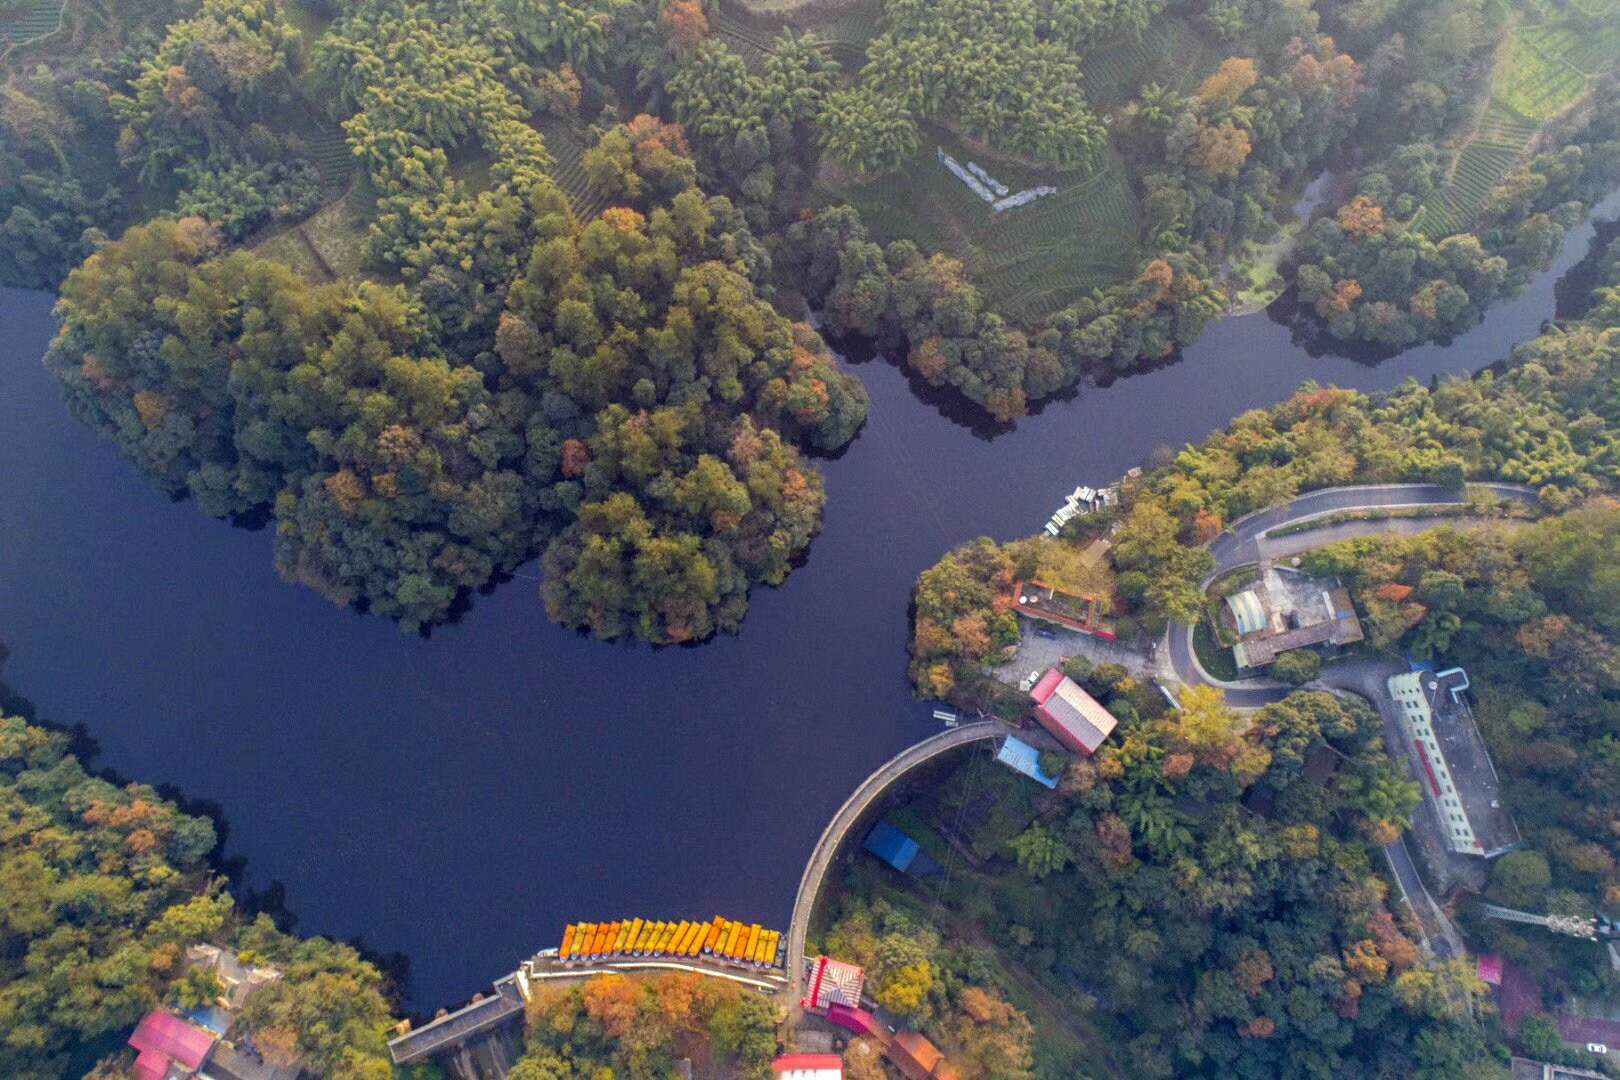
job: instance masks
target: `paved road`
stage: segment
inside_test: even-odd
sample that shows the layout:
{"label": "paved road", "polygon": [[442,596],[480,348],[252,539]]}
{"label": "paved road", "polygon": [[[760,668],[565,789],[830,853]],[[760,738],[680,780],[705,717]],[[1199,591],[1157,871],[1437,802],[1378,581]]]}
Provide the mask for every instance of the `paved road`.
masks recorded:
{"label": "paved road", "polygon": [[[1252,513],[1234,521],[1208,546],[1217,563],[1216,572],[1260,561],[1258,539],[1267,531],[1313,518],[1340,512],[1422,506],[1440,507],[1466,503],[1465,493],[1455,488],[1431,484],[1394,484],[1336,487],[1309,492],[1282,504]],[[1496,497],[1526,503],[1535,503],[1535,491],[1520,485],[1494,483],[1468,484],[1466,491],[1487,493]],[[1376,523],[1386,529],[1390,522]]]}
{"label": "paved road", "polygon": [[[1440,832],[1439,822],[1431,817],[1432,807],[1427,799],[1422,799],[1414,813],[1414,830],[1384,849],[1403,895],[1417,919],[1429,948],[1441,959],[1467,954],[1460,934],[1426,888],[1412,856],[1408,841],[1420,838],[1419,833],[1432,837],[1443,851],[1445,845],[1437,843]],[[1407,776],[1411,778],[1413,770],[1407,741],[1387,690],[1387,678],[1407,670],[1406,665],[1394,658],[1375,658],[1337,662],[1324,670],[1320,685],[1338,692],[1355,694],[1367,700],[1380,717],[1386,750],[1392,761],[1406,764]]]}
{"label": "paved road", "polygon": [[[1216,563],[1205,584],[1225,572],[1265,560],[1282,558],[1331,543],[1360,536],[1420,532],[1453,522],[1455,518],[1399,519],[1347,522],[1283,538],[1265,539],[1266,531],[1340,512],[1409,507],[1441,507],[1463,505],[1468,496],[1458,489],[1429,484],[1407,484],[1330,488],[1304,494],[1288,502],[1241,517],[1207,546]],[[1185,685],[1217,685],[1226,691],[1228,705],[1250,710],[1280,700],[1292,690],[1266,678],[1224,682],[1213,677],[1199,665],[1192,645],[1193,627],[1174,624],[1168,631],[1164,654],[1174,677]],[[1517,485],[1492,483],[1468,485],[1468,490],[1524,503],[1535,502],[1533,490]]]}
{"label": "paved road", "polygon": [[805,941],[812,911],[833,858],[864,813],[896,782],[908,772],[945,753],[973,743],[1007,734],[1012,730],[999,721],[981,721],[945,730],[906,749],[869,776],[846,801],[823,832],[807,864],[798,889],[788,932],[787,970],[790,990],[796,999],[802,978]]}

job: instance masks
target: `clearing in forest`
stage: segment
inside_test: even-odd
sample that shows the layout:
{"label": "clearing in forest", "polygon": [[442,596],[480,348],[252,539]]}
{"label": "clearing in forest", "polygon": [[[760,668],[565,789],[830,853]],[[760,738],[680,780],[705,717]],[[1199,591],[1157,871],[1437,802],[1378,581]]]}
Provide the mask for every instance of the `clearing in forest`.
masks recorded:
{"label": "clearing in forest", "polygon": [[[938,124],[924,123],[918,155],[888,175],[868,182],[824,178],[819,195],[824,204],[847,202],[855,206],[878,242],[910,238],[926,253],[945,252],[961,259],[990,307],[1020,322],[1035,323],[1096,288],[1110,286],[1132,273],[1142,257],[1139,210],[1130,175],[1121,159],[1110,151],[1082,168],[1043,166],[1003,159],[964,142]],[[1214,69],[1223,54],[1183,19],[1168,17],[1156,20],[1140,40],[1126,39],[1093,50],[1080,60],[1089,102],[1104,115],[1124,105],[1151,81],[1189,91]],[[964,163],[975,161],[1014,191],[1041,185],[1057,187],[1057,193],[996,215],[936,160],[937,147]],[[836,13],[853,40],[874,26],[860,21],[861,6]]]}
{"label": "clearing in forest", "polygon": [[373,214],[373,206],[356,183],[343,197],[329,203],[307,220],[273,234],[255,246],[254,250],[257,255],[284,263],[315,282],[361,276],[369,221]]}
{"label": "clearing in forest", "polygon": [[[829,205],[846,201],[857,208],[877,242],[911,239],[926,253],[945,252],[961,259],[990,307],[1022,321],[1037,321],[1096,287],[1106,286],[1131,272],[1139,258],[1138,209],[1123,164],[1111,152],[1091,166],[1061,171],[1005,161],[968,147],[941,128],[925,123],[921,148],[912,160],[877,180],[824,187],[821,200]],[[1013,191],[1040,185],[1057,187],[1057,193],[997,215],[936,159],[937,147],[964,163],[977,162]]]}
{"label": "clearing in forest", "polygon": [[587,148],[584,134],[571,122],[548,114],[534,122],[543,137],[546,149],[552,160],[550,175],[568,198],[577,219],[582,223],[595,219],[608,204],[608,198],[591,187],[588,181],[582,159]]}
{"label": "clearing in forest", "polygon": [[857,71],[864,64],[867,44],[878,34],[878,25],[883,13],[882,0],[859,0],[853,3],[830,9],[818,7],[802,9],[778,15],[752,15],[746,9],[724,4],[709,21],[713,34],[742,58],[751,71],[758,71],[781,29],[787,27],[801,33],[813,33],[822,44],[825,53],[849,72]]}
{"label": "clearing in forest", "polygon": [[1472,228],[1491,191],[1528,156],[1531,144],[1544,125],[1566,111],[1588,92],[1597,76],[1620,67],[1620,0],[1582,0],[1560,10],[1534,3],[1528,4],[1524,21],[1509,32],[1496,54],[1489,99],[1478,123],[1460,143],[1445,182],[1424,203],[1414,221],[1417,230],[1434,240]]}
{"label": "clearing in forest", "polygon": [[1082,58],[1083,86],[1088,99],[1100,113],[1121,107],[1136,95],[1145,84],[1153,82],[1184,92],[1190,92],[1216,68],[1225,54],[1201,37],[1187,20],[1175,17],[1164,17],[1154,21],[1140,39],[1126,38],[1093,49]]}

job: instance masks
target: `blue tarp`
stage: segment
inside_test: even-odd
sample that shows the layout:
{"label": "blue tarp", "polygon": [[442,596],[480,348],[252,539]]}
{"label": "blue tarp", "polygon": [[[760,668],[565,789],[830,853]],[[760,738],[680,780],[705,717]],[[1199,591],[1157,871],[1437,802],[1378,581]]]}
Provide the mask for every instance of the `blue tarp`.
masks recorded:
{"label": "blue tarp", "polygon": [[866,837],[864,844],[866,850],[902,872],[906,872],[918,855],[920,845],[887,822],[879,822]]}
{"label": "blue tarp", "polygon": [[1057,778],[1046,775],[1041,769],[1039,763],[1039,753],[1035,748],[1012,736],[1008,736],[1004,741],[997,755],[998,761],[1050,789],[1055,788],[1058,782]]}

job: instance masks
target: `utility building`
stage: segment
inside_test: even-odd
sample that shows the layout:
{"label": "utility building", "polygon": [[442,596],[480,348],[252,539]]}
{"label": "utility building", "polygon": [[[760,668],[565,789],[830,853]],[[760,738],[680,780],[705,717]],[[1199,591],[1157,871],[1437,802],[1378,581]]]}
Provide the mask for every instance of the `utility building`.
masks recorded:
{"label": "utility building", "polygon": [[1465,697],[1470,682],[1461,667],[1437,672],[1418,666],[1410,672],[1390,678],[1387,685],[1420,768],[1422,786],[1440,820],[1450,850],[1491,858],[1509,851],[1520,842],[1519,830],[1500,802],[1500,784]]}

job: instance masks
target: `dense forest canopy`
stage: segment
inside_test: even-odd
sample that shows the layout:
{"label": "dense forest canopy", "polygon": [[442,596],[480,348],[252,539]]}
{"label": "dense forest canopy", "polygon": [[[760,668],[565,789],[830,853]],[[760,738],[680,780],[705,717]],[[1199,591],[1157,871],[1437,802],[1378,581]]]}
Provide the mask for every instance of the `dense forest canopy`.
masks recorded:
{"label": "dense forest canopy", "polygon": [[[1377,846],[1399,834],[1417,800],[1416,786],[1400,777],[1382,745],[1377,716],[1361,701],[1305,692],[1244,718],[1207,688],[1186,692],[1178,710],[1121,670],[1073,662],[1066,669],[1121,718],[1121,726],[1094,759],[1068,763],[1056,792],[1035,801],[1031,820],[987,864],[959,865],[961,840],[941,854],[953,870],[927,883],[857,867],[824,944],[867,965],[870,989],[879,1004],[921,1026],[972,1076],[1012,1080],[1107,1073],[1146,1077],[1493,1077],[1502,1075],[1476,1022],[1485,989],[1468,961],[1420,962],[1420,949],[1389,906]],[[988,789],[1028,782],[987,763],[968,763],[904,814],[920,837],[919,819],[958,830]],[[1094,1035],[1067,1070],[1049,1056],[1031,1058],[1032,1036],[1062,1042],[1001,999],[997,981],[1045,1012],[1039,1023],[1083,1023]],[[1306,764],[1324,756],[1337,764],[1328,780]],[[1019,983],[1038,977],[1049,989],[1034,998]],[[1003,1017],[989,1032],[978,1023],[994,1007]]]}

